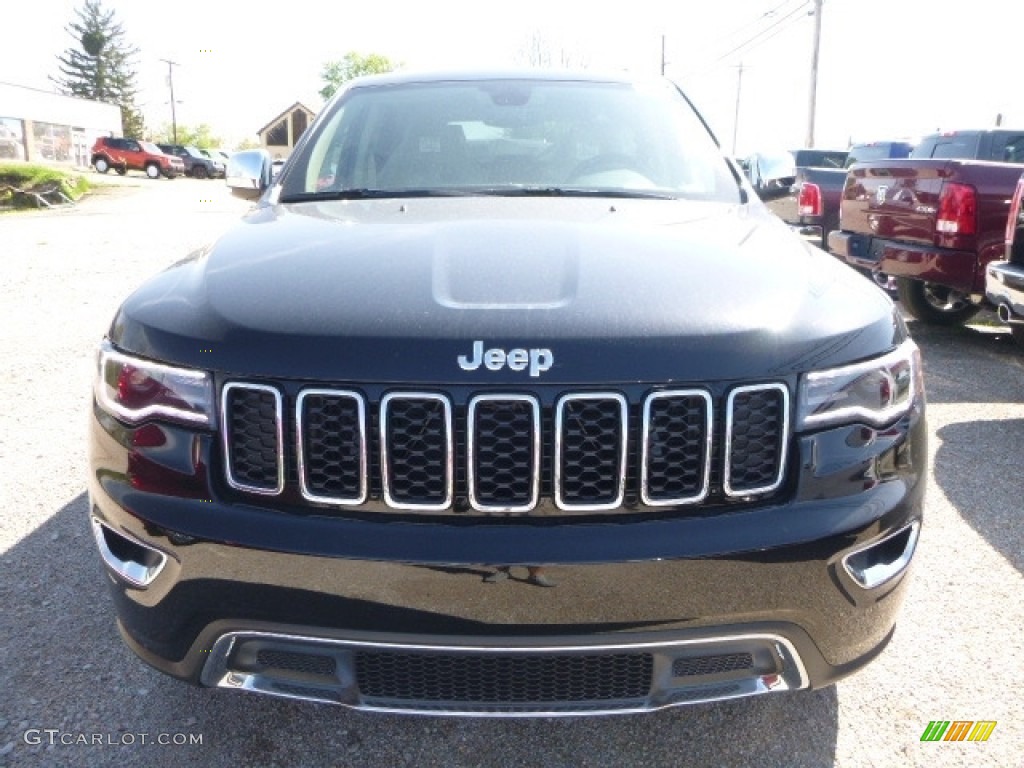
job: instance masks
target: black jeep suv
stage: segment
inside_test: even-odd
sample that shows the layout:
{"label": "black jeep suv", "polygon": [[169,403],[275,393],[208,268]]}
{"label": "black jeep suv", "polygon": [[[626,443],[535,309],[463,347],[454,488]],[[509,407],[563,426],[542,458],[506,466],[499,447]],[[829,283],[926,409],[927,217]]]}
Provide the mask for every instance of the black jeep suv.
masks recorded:
{"label": "black jeep suv", "polygon": [[172,144],[159,144],[160,149],[165,153],[180,158],[184,165],[185,175],[197,178],[216,178],[225,176],[225,164],[202,154],[196,147]]}
{"label": "black jeep suv", "polygon": [[241,153],[229,164],[228,185],[262,196],[254,210],[215,243],[155,276],[124,302],[99,350],[91,430],[90,519],[126,643],[153,667],[194,683],[389,712],[524,715],[619,713],[831,684],[878,656],[892,635],[920,529],[927,459],[921,360],[886,294],[822,251],[804,245],[758,201],[682,94],[669,82],[533,73],[500,75],[381,76],[353,81],[323,110],[274,180],[265,152]]}

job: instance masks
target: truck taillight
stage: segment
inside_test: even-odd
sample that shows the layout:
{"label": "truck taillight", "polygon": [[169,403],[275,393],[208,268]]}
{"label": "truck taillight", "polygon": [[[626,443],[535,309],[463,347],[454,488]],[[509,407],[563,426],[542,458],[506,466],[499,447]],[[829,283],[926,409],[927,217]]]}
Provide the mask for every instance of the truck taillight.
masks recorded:
{"label": "truck taillight", "polygon": [[940,194],[936,227],[936,232],[940,234],[955,235],[972,235],[976,233],[977,207],[977,194],[973,186],[952,182],[944,183]]}
{"label": "truck taillight", "polygon": [[1005,243],[1007,250],[1007,255],[1012,247],[1018,223],[1020,213],[1022,193],[1024,195],[1024,174],[1018,180],[1011,204],[1010,212],[1007,220],[1005,232]]}
{"label": "truck taillight", "polygon": [[816,183],[804,182],[801,185],[798,200],[798,214],[802,216],[822,216],[822,200],[820,188]]}

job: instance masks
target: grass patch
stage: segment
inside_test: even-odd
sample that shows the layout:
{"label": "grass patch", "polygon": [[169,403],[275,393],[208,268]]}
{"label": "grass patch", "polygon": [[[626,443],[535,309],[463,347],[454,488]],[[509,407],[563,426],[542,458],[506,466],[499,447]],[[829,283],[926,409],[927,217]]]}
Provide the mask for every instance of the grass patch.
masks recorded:
{"label": "grass patch", "polygon": [[16,194],[6,187],[11,186],[27,192],[38,192],[50,188],[56,184],[63,193],[73,200],[79,200],[91,187],[89,181],[79,171],[58,169],[42,165],[19,163],[0,163],[0,206],[11,207],[36,207],[31,200]]}

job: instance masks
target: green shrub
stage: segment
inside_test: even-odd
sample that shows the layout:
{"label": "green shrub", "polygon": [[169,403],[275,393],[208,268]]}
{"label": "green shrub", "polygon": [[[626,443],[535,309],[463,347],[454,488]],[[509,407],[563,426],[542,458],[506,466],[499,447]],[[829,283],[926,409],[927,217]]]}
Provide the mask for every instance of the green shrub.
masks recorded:
{"label": "green shrub", "polygon": [[5,189],[8,185],[26,191],[33,191],[55,183],[59,184],[62,192],[73,200],[77,200],[90,189],[89,181],[81,173],[71,170],[56,169],[45,166],[21,163],[0,163],[0,205],[11,205],[14,200],[14,193]]}

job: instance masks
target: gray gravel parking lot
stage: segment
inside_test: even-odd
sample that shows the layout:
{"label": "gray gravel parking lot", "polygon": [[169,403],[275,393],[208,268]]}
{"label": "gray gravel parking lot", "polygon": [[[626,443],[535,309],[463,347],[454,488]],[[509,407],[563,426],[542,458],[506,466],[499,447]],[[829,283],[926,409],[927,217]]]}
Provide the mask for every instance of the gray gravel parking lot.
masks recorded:
{"label": "gray gravel parking lot", "polygon": [[[830,689],[684,708],[648,715],[596,719],[480,720],[376,716],[237,693],[194,689],[149,670],[119,642],[102,570],[87,525],[85,431],[94,349],[122,298],[143,279],[207,241],[245,211],[248,205],[229,196],[222,181],[124,179],[66,211],[0,215],[0,399],[0,495],[0,765],[112,766],[201,764],[213,768],[242,765],[434,766],[1024,766],[1024,696],[1018,687],[1024,665],[1024,521],[1020,457],[1024,436],[1024,357],[998,325],[945,330],[911,326],[925,356],[933,466],[924,531],[906,604],[892,644],[868,669]],[[988,742],[922,743],[919,738],[930,720],[997,721]]]}

